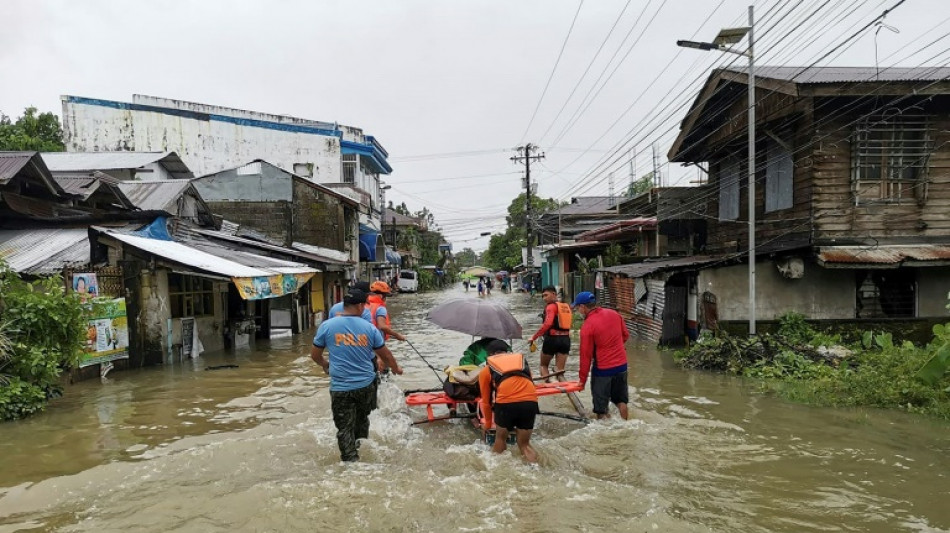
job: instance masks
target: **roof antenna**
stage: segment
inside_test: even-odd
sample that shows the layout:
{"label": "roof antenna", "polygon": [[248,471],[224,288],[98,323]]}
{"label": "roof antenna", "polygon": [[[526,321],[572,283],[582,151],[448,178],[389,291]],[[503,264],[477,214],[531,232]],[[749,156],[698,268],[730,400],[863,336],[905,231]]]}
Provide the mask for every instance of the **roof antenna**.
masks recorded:
{"label": "roof antenna", "polygon": [[875,61],[876,75],[876,81],[879,81],[879,75],[878,52],[878,47],[877,40],[878,34],[883,27],[887,29],[894,33],[900,33],[899,29],[893,26],[884,23],[883,20],[878,20],[875,24],[877,28],[874,34]]}

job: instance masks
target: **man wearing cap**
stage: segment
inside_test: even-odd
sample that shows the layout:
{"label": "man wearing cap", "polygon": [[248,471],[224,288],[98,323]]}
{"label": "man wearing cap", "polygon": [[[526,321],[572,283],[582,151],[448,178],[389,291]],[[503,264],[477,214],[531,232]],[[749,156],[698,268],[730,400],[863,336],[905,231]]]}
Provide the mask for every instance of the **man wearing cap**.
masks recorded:
{"label": "man wearing cap", "polygon": [[599,419],[608,418],[608,403],[615,403],[623,420],[628,420],[627,353],[624,345],[629,337],[629,332],[621,316],[616,311],[599,307],[593,293],[584,291],[578,294],[572,305],[585,319],[580,331],[580,358],[579,379],[582,387],[586,386],[588,374],[591,373],[591,390],[593,401],[593,411]]}
{"label": "man wearing cap", "polygon": [[[342,314],[344,309],[344,304],[342,300],[330,307],[326,318],[333,318]],[[369,282],[361,281],[355,283],[352,288],[366,293],[370,293],[370,286]],[[373,322],[368,306],[364,306],[363,314],[360,316],[372,324]]]}
{"label": "man wearing cap", "polygon": [[386,297],[390,294],[391,290],[388,284],[383,281],[375,281],[370,286],[370,293],[367,301],[372,323],[383,333],[385,341],[392,337],[400,341],[405,341],[406,337],[392,329],[390,317],[385,303]]}
{"label": "man wearing cap", "polygon": [[[380,331],[361,317],[368,295],[364,292],[351,288],[343,298],[344,313],[321,324],[314,338],[311,357],[330,377],[331,408],[337,432],[338,447],[343,461],[355,461],[359,459],[357,439],[369,438],[369,414],[375,408],[377,399],[377,379],[374,355],[379,357],[395,374],[401,375],[403,372],[387,347]],[[323,354],[329,350],[329,361]]]}

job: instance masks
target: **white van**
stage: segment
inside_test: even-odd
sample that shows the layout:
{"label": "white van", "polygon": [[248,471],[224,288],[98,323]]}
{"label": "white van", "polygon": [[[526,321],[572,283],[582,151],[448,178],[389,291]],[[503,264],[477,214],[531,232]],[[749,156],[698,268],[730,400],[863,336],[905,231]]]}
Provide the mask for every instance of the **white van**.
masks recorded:
{"label": "white van", "polygon": [[401,270],[400,272],[398,286],[399,292],[410,292],[414,293],[418,291],[418,272],[411,270]]}

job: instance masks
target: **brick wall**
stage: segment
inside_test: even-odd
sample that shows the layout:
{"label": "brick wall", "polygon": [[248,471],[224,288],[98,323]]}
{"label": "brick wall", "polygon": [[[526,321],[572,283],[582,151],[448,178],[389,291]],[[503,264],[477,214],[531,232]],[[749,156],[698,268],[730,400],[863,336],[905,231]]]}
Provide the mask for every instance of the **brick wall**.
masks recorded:
{"label": "brick wall", "polygon": [[344,250],[346,230],[344,215],[344,206],[338,198],[324,192],[299,181],[295,180],[294,185],[294,203],[293,208],[294,232],[294,240],[304,243],[339,250]]}
{"label": "brick wall", "polygon": [[207,202],[213,213],[223,216],[227,220],[253,229],[284,245],[289,246],[292,235],[290,231],[291,225],[291,205],[285,201],[252,202],[248,201],[220,201],[218,202]]}

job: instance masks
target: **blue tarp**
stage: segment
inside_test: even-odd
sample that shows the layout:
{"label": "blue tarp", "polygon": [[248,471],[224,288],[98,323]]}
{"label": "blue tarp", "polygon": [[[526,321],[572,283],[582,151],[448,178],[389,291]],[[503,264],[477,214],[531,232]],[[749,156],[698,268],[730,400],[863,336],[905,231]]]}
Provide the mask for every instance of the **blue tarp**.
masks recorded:
{"label": "blue tarp", "polygon": [[175,240],[168,234],[167,227],[167,217],[158,217],[150,224],[132,233],[136,236],[160,240],[171,241]]}
{"label": "blue tarp", "polygon": [[401,265],[401,255],[389,247],[386,247],[386,259],[388,263],[396,265]]}

